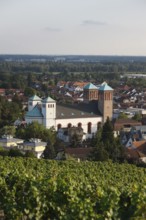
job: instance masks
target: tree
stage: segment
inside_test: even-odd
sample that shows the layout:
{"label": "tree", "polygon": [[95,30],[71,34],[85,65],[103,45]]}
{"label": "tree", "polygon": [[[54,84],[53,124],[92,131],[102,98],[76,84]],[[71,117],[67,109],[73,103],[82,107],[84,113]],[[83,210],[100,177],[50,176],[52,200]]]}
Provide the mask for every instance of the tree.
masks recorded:
{"label": "tree", "polygon": [[43,158],[46,159],[54,159],[56,156],[56,152],[53,144],[49,141],[48,142],[43,153]]}
{"label": "tree", "polygon": [[46,142],[50,141],[52,145],[53,144],[56,142],[56,132],[54,128],[47,129],[41,124],[40,124],[36,121],[33,122],[29,124],[25,126],[27,127],[18,127],[16,132],[16,136],[23,139],[28,140],[32,138],[36,138],[41,139],[41,140]]}
{"label": "tree", "polygon": [[83,134],[83,129],[80,127],[72,127],[68,129],[68,133],[70,140],[72,146],[74,147],[78,147],[78,144],[79,146],[82,142]]}
{"label": "tree", "polygon": [[118,115],[118,119],[127,119],[128,117],[124,112],[120,112],[119,117]]}
{"label": "tree", "polygon": [[9,151],[4,149],[4,148],[0,146],[0,155],[3,156],[8,156],[9,152]]}
{"label": "tree", "polygon": [[96,160],[104,161],[105,160],[112,159],[113,161],[117,161],[122,159],[124,156],[124,149],[120,142],[119,138],[114,138],[113,129],[113,127],[111,122],[108,117],[102,128],[99,129],[97,133],[92,142],[92,147],[93,145],[94,149],[91,155],[91,159]]}
{"label": "tree", "polygon": [[14,136],[16,131],[15,127],[13,126],[5,126],[0,130],[0,134],[3,135],[9,135]]}
{"label": "tree", "polygon": [[35,95],[36,92],[35,89],[34,89],[30,87],[26,87],[24,91],[24,95],[27,97],[29,97]]}
{"label": "tree", "polygon": [[15,102],[8,102],[4,97],[0,97],[0,127],[4,127],[2,126],[13,124],[13,123],[17,118],[22,116],[22,109],[21,109],[19,104]]}
{"label": "tree", "polygon": [[99,143],[101,143],[102,133],[102,127],[100,127],[94,136],[91,141],[91,146],[94,147]]}
{"label": "tree", "polygon": [[13,157],[23,157],[24,156],[22,152],[18,149],[14,148],[11,148],[9,151],[8,156]]}
{"label": "tree", "polygon": [[113,143],[114,139],[113,128],[113,126],[110,120],[109,121],[109,116],[104,124],[102,129],[101,140],[103,143],[110,142],[108,143]]}
{"label": "tree", "polygon": [[23,156],[31,158],[36,158],[35,154],[31,151],[26,151],[25,155]]}
{"label": "tree", "polygon": [[91,153],[90,158],[95,161],[105,161],[109,159],[109,154],[107,150],[106,150],[104,145],[103,142],[98,142],[100,143],[97,143],[94,149]]}
{"label": "tree", "polygon": [[143,116],[139,113],[135,113],[135,115],[131,118],[137,121],[141,121],[142,117]]}
{"label": "tree", "polygon": [[109,142],[105,142],[107,143],[103,146],[105,146],[105,150],[108,152],[109,156],[109,158],[113,160],[113,161],[117,161],[121,160],[119,161],[123,160],[124,156],[124,148],[121,144],[119,138],[114,138],[112,143]]}

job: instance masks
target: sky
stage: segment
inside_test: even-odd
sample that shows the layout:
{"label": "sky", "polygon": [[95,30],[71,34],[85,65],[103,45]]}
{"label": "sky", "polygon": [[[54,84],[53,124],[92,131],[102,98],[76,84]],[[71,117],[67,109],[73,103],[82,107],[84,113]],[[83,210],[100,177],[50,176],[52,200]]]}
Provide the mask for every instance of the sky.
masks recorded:
{"label": "sky", "polygon": [[27,54],[50,55],[127,55],[146,56],[146,0],[0,0],[0,54]]}

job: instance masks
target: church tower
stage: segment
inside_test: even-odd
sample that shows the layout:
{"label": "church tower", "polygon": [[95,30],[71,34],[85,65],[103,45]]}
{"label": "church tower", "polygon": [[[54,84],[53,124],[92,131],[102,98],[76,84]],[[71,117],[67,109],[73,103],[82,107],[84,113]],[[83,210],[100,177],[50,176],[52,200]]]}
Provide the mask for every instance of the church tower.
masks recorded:
{"label": "church tower", "polygon": [[44,117],[43,121],[43,125],[47,128],[55,127],[56,111],[56,101],[54,100],[50,97],[47,98],[42,101],[42,113]]}
{"label": "church tower", "polygon": [[108,87],[107,83],[104,83],[100,86],[98,94],[99,95],[98,104],[98,108],[103,117],[103,124],[106,120],[108,116],[110,120],[111,118],[112,120],[113,112],[113,90],[109,85]]}
{"label": "church tower", "polygon": [[36,95],[32,96],[30,99],[29,97],[28,106],[28,111],[31,111],[37,104],[41,104],[42,99],[40,98]]}
{"label": "church tower", "polygon": [[84,97],[84,101],[87,102],[91,101],[92,100],[98,100],[98,90],[96,86],[91,83],[87,84],[84,88],[83,97]]}

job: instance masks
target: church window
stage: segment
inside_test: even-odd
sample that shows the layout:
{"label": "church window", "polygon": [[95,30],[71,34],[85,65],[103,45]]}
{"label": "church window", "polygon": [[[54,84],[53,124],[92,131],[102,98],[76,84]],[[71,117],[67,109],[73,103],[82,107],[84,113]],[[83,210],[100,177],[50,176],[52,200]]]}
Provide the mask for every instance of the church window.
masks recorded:
{"label": "church window", "polygon": [[87,130],[90,135],[91,133],[91,127],[92,123],[90,121],[88,124],[88,129]]}
{"label": "church window", "polygon": [[62,126],[63,125],[59,124],[57,126],[58,131]]}
{"label": "church window", "polygon": [[71,128],[72,124],[70,122],[68,125],[68,128]]}
{"label": "church window", "polygon": [[97,125],[97,129],[100,129],[101,127],[101,122],[98,122]]}
{"label": "church window", "polygon": [[78,127],[82,127],[82,123],[78,123]]}

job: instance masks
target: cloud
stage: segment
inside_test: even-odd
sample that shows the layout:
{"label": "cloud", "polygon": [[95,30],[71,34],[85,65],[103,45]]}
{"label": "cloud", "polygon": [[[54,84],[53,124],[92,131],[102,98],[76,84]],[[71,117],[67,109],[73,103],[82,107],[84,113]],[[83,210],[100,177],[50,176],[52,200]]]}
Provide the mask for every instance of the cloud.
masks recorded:
{"label": "cloud", "polygon": [[59,28],[45,27],[44,30],[50,32],[59,32],[63,30]]}
{"label": "cloud", "polygon": [[105,22],[98,21],[90,20],[84,20],[81,25],[84,26],[92,26],[90,25],[94,26],[92,25],[97,26],[104,26],[108,24]]}

